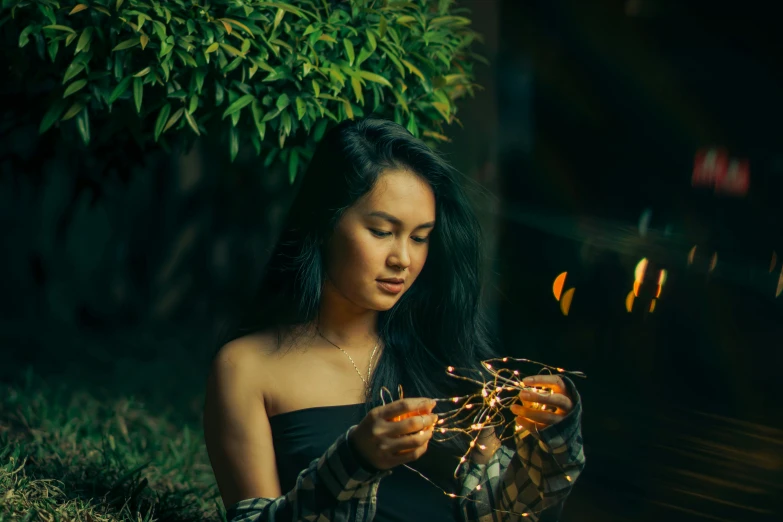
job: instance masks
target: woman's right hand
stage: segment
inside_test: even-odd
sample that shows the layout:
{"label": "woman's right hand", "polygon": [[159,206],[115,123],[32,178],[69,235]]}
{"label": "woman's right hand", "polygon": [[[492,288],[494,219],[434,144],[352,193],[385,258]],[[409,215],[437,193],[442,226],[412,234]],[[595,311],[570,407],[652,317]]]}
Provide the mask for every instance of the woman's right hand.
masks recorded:
{"label": "woman's right hand", "polygon": [[436,403],[432,399],[416,398],[406,398],[372,409],[355,429],[349,434],[349,441],[362,458],[376,469],[387,470],[399,465],[416,460],[424,454],[433,433],[433,428],[437,420],[437,415],[431,413]]}

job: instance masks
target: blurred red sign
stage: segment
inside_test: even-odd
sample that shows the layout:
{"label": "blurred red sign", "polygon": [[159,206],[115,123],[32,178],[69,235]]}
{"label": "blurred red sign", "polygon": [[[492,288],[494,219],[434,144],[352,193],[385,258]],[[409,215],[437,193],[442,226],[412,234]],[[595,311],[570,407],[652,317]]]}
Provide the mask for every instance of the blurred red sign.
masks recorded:
{"label": "blurred red sign", "polygon": [[699,150],[695,156],[692,178],[692,186],[699,187],[714,188],[715,192],[735,196],[745,196],[749,188],[749,161],[731,158],[724,149],[712,148]]}

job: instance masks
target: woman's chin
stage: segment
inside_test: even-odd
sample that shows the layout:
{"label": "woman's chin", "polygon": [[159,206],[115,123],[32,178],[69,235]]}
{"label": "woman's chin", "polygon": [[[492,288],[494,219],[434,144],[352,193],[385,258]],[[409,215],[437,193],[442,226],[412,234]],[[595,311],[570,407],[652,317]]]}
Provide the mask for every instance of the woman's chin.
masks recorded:
{"label": "woman's chin", "polygon": [[393,308],[397,303],[402,294],[394,296],[385,296],[380,298],[376,298],[372,300],[371,308],[375,310],[380,312],[384,312],[389,310]]}

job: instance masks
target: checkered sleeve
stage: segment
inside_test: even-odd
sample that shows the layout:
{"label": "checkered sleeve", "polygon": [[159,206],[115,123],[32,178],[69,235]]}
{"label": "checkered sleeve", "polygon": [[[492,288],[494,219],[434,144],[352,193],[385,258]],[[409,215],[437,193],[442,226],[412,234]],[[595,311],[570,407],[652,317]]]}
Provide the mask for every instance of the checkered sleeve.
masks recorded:
{"label": "checkered sleeve", "polygon": [[561,421],[534,434],[526,430],[519,430],[515,435],[516,451],[503,445],[486,464],[479,464],[469,461],[461,474],[462,481],[460,499],[461,511],[466,522],[511,522],[543,520],[542,511],[556,512],[562,505],[585,465],[581,427],[582,402],[572,380],[565,378],[569,393],[574,400],[574,408]]}
{"label": "checkered sleeve", "polygon": [[318,459],[313,460],[308,467],[299,474],[295,487],[279,498],[254,498],[243,500],[233,505],[227,510],[226,519],[230,522],[282,522],[307,521],[330,522],[370,522],[374,517],[378,483],[389,471],[371,472],[363,468],[348,441],[348,437],[355,425],[343,435]]}

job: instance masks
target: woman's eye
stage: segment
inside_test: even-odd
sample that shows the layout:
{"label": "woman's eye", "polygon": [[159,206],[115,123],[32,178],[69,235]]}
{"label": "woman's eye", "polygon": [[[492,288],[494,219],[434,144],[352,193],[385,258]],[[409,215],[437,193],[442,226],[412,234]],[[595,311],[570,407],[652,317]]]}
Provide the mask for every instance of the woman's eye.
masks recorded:
{"label": "woman's eye", "polygon": [[373,229],[369,229],[373,235],[377,236],[378,237],[386,237],[392,234],[390,232],[386,232]]}
{"label": "woman's eye", "polygon": [[413,240],[418,243],[427,243],[429,239],[428,237],[413,237]]}

